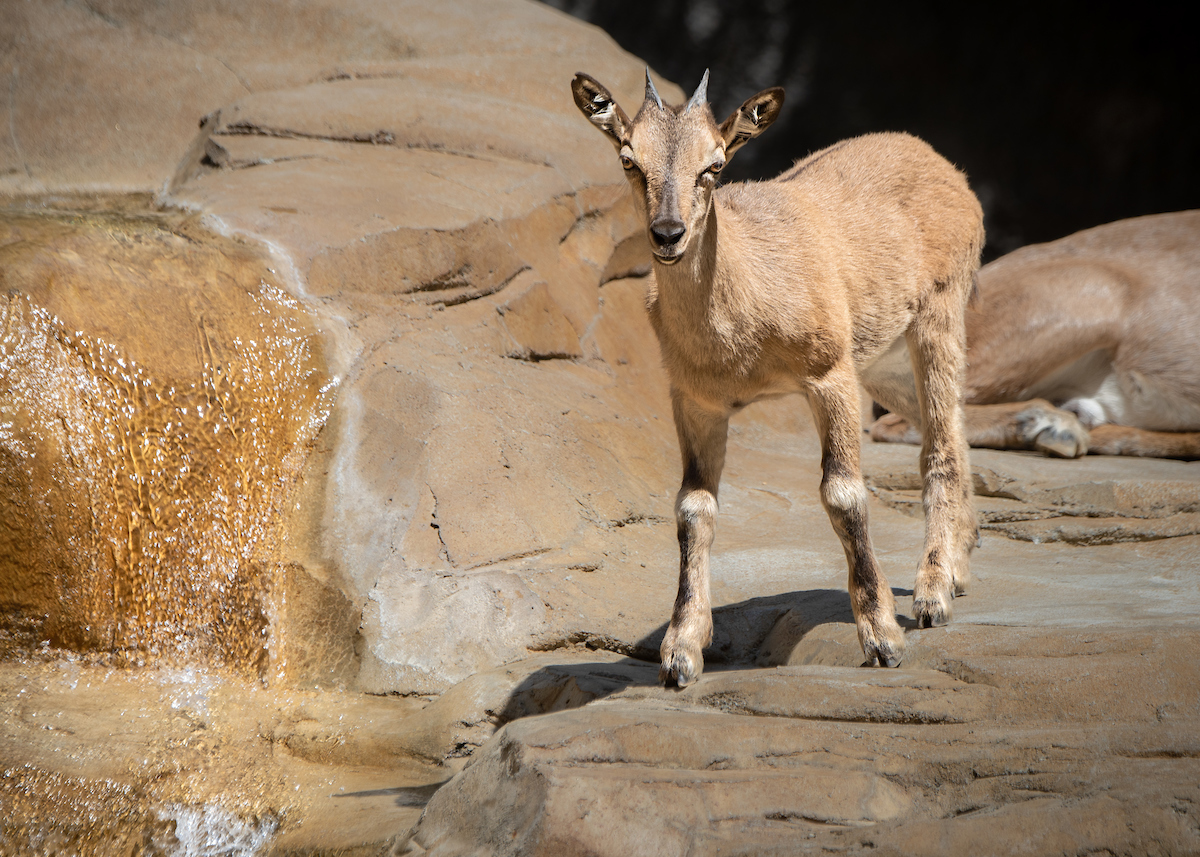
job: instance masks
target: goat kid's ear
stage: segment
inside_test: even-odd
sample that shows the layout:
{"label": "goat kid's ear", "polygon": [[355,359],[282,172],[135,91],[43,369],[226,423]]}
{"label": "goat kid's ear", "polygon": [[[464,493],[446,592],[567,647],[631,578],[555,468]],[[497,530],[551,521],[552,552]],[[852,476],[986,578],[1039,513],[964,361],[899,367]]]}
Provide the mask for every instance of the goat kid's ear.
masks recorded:
{"label": "goat kid's ear", "polygon": [[720,132],[725,142],[725,153],[727,160],[741,146],[767,129],[779,115],[784,101],[784,90],[780,87],[774,87],[758,93],[748,99],[720,125]]}
{"label": "goat kid's ear", "polygon": [[623,109],[617,104],[609,91],[591,76],[580,72],[575,75],[571,87],[576,105],[590,122],[606,134],[619,151],[625,137],[630,121]]}

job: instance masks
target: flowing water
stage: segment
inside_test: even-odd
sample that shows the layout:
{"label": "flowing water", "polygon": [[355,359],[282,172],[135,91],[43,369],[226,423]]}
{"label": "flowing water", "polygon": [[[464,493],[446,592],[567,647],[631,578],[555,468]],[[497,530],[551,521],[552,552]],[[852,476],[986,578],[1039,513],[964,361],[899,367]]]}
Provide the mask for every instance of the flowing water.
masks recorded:
{"label": "flowing water", "polygon": [[329,410],[333,386],[324,369],[319,339],[307,314],[280,288],[266,262],[246,247],[198,232],[184,221],[107,215],[22,216],[0,220],[0,330],[0,533],[0,605],[11,626],[70,650],[107,652],[129,663],[203,661],[262,673],[269,666],[271,593],[278,584],[284,505],[311,443]]}
{"label": "flowing water", "polygon": [[[186,216],[149,212],[0,210],[0,854],[245,855],[268,853],[310,819],[293,852],[342,853],[336,831],[373,806],[353,827],[379,826],[376,839],[404,830],[420,809],[398,807],[389,789],[431,780],[427,768],[369,748],[355,756],[355,740],[373,740],[374,729],[347,730],[344,718],[367,705],[366,723],[410,709],[411,703],[366,700],[353,694],[290,688],[279,641],[296,535],[288,523],[304,468],[336,394],[314,318],[285,292],[268,259],[254,248],[206,232]],[[360,795],[349,805],[330,796]]]}

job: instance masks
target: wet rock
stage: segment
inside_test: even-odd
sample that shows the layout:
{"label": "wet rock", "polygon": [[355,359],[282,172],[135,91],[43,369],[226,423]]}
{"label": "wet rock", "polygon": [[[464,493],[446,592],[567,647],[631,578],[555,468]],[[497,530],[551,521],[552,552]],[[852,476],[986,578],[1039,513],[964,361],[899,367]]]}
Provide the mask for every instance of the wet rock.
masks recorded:
{"label": "wet rock", "polygon": [[389,744],[389,733],[426,704],[422,699],[370,697],[281,686],[269,689],[235,674],[193,668],[119,670],[60,652],[57,657],[0,663],[0,852],[9,855],[172,853],[289,854],[381,852],[416,820],[421,808],[449,773]]}
{"label": "wet rock", "polygon": [[[0,431],[0,602],[9,618],[38,620],[42,640],[76,649],[114,651],[133,663],[146,658],[205,659],[257,672],[268,668],[272,603],[289,589],[276,555],[286,536],[277,523],[289,505],[306,453],[332,403],[322,344],[313,318],[289,297],[255,248],[207,234],[187,218],[109,215],[39,216],[23,213],[0,218]],[[336,644],[309,658],[314,674],[326,669]],[[282,635],[274,651],[286,659]]]}

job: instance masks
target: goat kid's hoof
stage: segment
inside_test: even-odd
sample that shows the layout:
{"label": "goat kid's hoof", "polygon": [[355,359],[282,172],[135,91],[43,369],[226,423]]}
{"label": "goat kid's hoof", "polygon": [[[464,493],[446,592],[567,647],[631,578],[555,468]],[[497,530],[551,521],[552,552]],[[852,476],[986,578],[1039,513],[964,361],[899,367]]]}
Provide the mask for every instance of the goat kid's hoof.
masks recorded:
{"label": "goat kid's hoof", "polygon": [[659,674],[659,681],[667,687],[673,687],[683,688],[695,682],[700,676],[703,670],[703,661],[699,651],[692,654],[680,650],[676,650],[668,653],[664,651]]}
{"label": "goat kid's hoof", "polygon": [[914,598],[913,611],[918,627],[922,629],[947,625],[951,621],[952,615],[951,596],[940,594],[919,596]]}
{"label": "goat kid's hoof", "polygon": [[900,666],[903,659],[903,651],[898,652],[892,651],[891,652],[880,649],[865,652],[867,657],[861,667],[879,667],[894,668]]}
{"label": "goat kid's hoof", "polygon": [[866,657],[862,667],[898,667],[903,659],[905,648],[903,632],[896,620],[892,617],[890,621],[879,622],[880,628],[860,627],[859,633],[860,643]]}

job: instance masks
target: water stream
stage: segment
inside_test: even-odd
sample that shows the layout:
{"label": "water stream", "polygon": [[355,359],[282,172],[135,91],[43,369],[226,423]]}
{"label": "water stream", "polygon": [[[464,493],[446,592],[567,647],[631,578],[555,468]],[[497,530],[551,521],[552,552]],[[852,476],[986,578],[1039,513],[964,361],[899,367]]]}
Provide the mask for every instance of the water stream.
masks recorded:
{"label": "water stream", "polygon": [[[295,575],[289,518],[304,468],[336,395],[314,317],[288,294],[259,250],[209,233],[185,215],[138,212],[0,210],[0,854],[247,855],[266,853],[294,833],[302,817],[347,821],[347,806],[331,796],[360,793],[359,808],[407,781],[424,786],[431,774],[374,749],[355,751],[355,740],[372,740],[373,729],[346,726],[356,710],[365,724],[413,708],[409,702],[366,701],[352,694],[290,687],[280,644],[288,575]],[[385,824],[402,831],[419,810],[379,804]],[[320,841],[318,823],[301,840]],[[312,758],[349,765],[322,768]]]}
{"label": "water stream", "polygon": [[188,224],[163,219],[59,215],[0,219],[0,353],[0,520],[0,607],[10,628],[74,651],[104,652],[131,664],[198,661],[261,673],[269,667],[271,594],[279,575],[284,504],[330,407],[333,385],[324,370],[319,339],[307,314],[279,288],[264,261],[243,245],[186,231]]}

